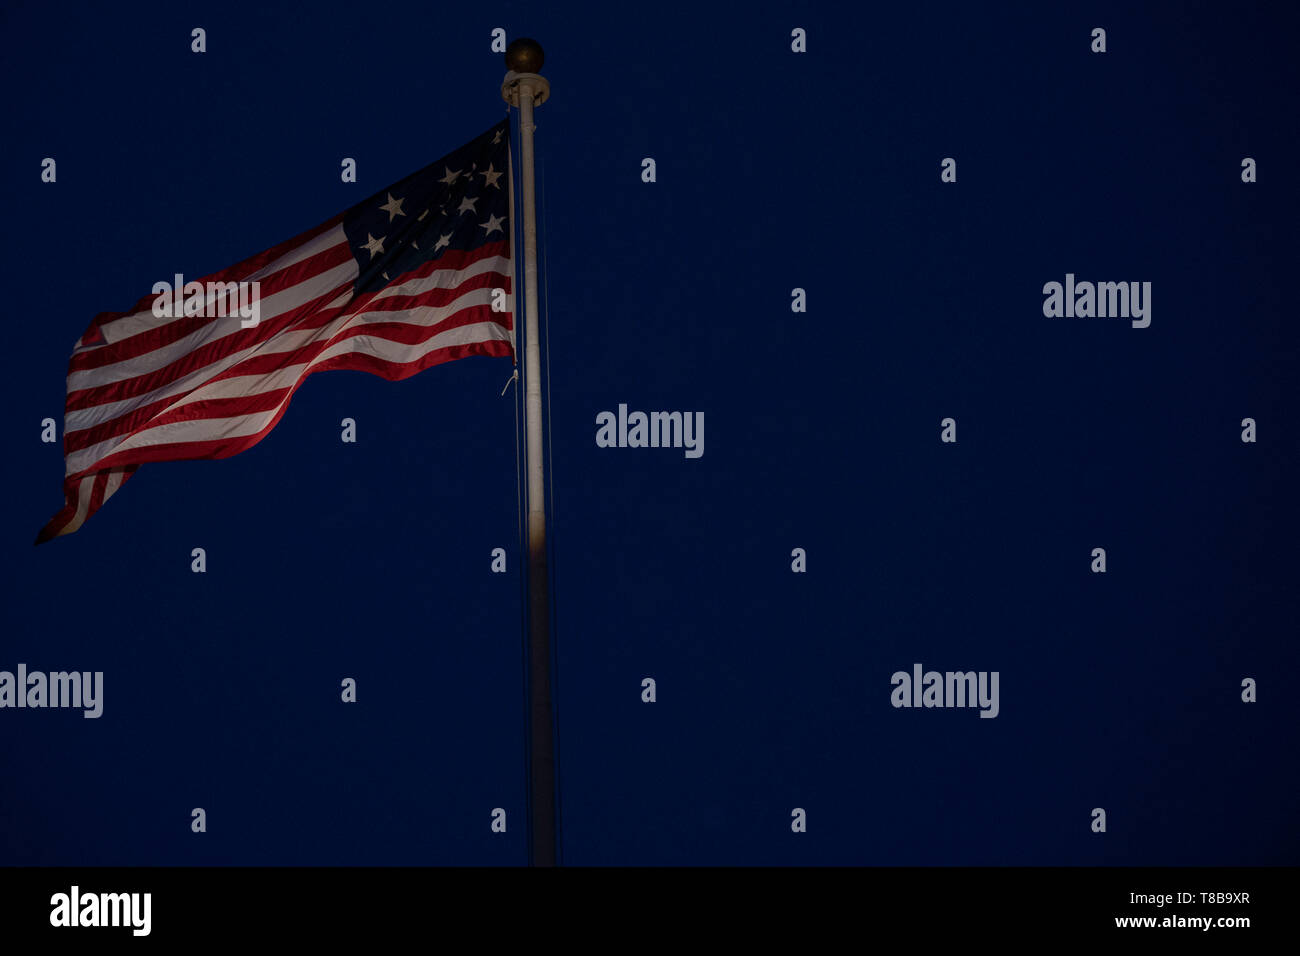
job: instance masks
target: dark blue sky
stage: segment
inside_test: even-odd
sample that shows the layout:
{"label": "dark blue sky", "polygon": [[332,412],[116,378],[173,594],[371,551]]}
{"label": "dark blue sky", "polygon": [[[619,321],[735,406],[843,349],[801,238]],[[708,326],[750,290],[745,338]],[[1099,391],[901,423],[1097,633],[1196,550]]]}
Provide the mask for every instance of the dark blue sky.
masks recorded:
{"label": "dark blue sky", "polygon": [[[31,538],[61,505],[61,449],[39,442],[41,418],[61,418],[70,347],[97,312],[126,309],[162,278],[208,274],[297,234],[476,137],[504,115],[492,29],[543,41],[553,98],[537,111],[549,328],[563,860],[576,864],[1295,864],[1297,485],[1296,177],[1294,25],[1276,4],[871,5],[764,3],[740,7],[421,4],[8,5],[0,16],[8,131],[0,157],[6,216],[8,462],[0,504],[0,669],[104,671],[104,714],[0,709],[0,864],[517,864],[525,861],[523,711],[513,394],[501,397],[510,362],[474,357],[395,383],[352,371],[313,376],[266,440],[231,460],[149,464],[77,534],[34,549]],[[1152,323],[1043,317],[1042,285],[1065,277],[1152,282]],[[596,447],[595,417],[617,407],[704,412],[706,453]],[[890,707],[891,673],[925,668],[1000,672],[1000,713]],[[510,551],[510,574],[488,573],[494,547]],[[358,160],[358,184],[340,183],[341,158]],[[958,159],[958,183],[938,181],[943,157]],[[508,833],[489,832],[492,808],[507,808]],[[191,808],[207,809],[208,833],[190,833]],[[1092,548],[1107,549],[1107,574],[1089,573]],[[342,678],[358,680],[358,703],[339,702]],[[939,420],[952,416],[959,442],[939,443]],[[207,549],[207,574],[190,573],[191,548]],[[341,418],[357,420],[357,444],[339,442]],[[1107,809],[1108,832],[1090,833],[1091,808]],[[1239,700],[1246,676],[1259,680],[1258,704]],[[1258,160],[1259,182],[1240,182],[1244,156]],[[807,809],[808,832],[791,833],[791,808]],[[1258,443],[1238,440],[1245,416],[1258,421]],[[790,572],[793,547],[807,549],[808,573]],[[1096,26],[1107,29],[1108,53],[1088,51]],[[792,28],[807,30],[808,53],[790,52]],[[792,288],[807,289],[808,312],[790,312]],[[658,680],[658,702],[640,702],[644,676]],[[207,30],[207,53],[189,51],[194,26]],[[39,181],[45,156],[57,159],[57,183]],[[642,158],[657,160],[657,183],[641,182]]]}

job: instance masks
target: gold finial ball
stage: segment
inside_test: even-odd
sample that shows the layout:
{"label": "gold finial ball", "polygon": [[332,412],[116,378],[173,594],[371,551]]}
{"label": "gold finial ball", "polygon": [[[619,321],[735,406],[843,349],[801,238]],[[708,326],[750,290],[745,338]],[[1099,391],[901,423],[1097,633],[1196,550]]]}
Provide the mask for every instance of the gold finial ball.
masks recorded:
{"label": "gold finial ball", "polygon": [[539,73],[544,63],[544,51],[538,42],[529,38],[517,38],[509,43],[505,53],[505,60],[508,69],[518,73]]}

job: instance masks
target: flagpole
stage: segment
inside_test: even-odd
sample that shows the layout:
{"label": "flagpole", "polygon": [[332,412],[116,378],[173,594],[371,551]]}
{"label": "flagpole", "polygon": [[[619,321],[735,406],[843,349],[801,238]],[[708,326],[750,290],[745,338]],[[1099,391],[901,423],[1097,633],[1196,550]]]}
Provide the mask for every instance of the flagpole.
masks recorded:
{"label": "flagpole", "polygon": [[528,528],[529,715],[530,737],[530,863],[535,866],[555,866],[557,843],[554,750],[554,716],[551,693],[548,584],[544,487],[543,430],[537,280],[537,231],[535,213],[533,108],[549,99],[549,83],[537,73],[545,62],[542,47],[534,40],[522,38],[510,42],[505,55],[508,72],[502,86],[502,95],[508,104],[519,109],[519,159],[521,171],[524,268],[525,362],[524,368]]}

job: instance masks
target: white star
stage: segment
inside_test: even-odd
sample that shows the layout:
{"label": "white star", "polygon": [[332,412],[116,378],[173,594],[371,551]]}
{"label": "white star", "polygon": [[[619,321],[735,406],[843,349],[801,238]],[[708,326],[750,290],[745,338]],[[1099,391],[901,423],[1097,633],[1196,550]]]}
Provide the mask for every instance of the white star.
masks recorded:
{"label": "white star", "polygon": [[449,167],[444,167],[446,171],[446,176],[438,181],[449,185],[453,184],[459,176],[461,171],[451,171]]}
{"label": "white star", "polygon": [[404,200],[400,198],[396,199],[388,192],[388,202],[378,207],[382,210],[388,212],[390,224],[397,215],[406,216],[401,207]]}
{"label": "white star", "polygon": [[477,197],[471,198],[467,197],[462,202],[458,210],[458,212],[464,213],[468,208],[469,211],[476,212],[475,205],[477,201]]}
{"label": "white star", "polygon": [[502,130],[497,130],[494,136],[492,143],[495,144],[499,144],[502,133]]}
{"label": "white star", "polygon": [[481,228],[486,228],[486,234],[489,235],[494,231],[503,231],[501,224],[505,221],[504,217],[497,217],[490,215],[487,222],[480,224]]}
{"label": "white star", "polygon": [[449,245],[451,234],[446,234],[440,237],[433,250],[436,252],[442,248]]}
{"label": "white star", "polygon": [[480,174],[485,178],[485,185],[500,188],[499,184],[495,181],[502,176],[504,172],[494,172],[493,164],[490,164],[488,168]]}
{"label": "white star", "polygon": [[417,218],[419,221],[423,221],[426,217],[428,213],[427,209],[423,211]]}
{"label": "white star", "polygon": [[367,232],[368,242],[362,245],[369,251],[372,261],[376,253],[383,253],[383,237],[376,239]]}

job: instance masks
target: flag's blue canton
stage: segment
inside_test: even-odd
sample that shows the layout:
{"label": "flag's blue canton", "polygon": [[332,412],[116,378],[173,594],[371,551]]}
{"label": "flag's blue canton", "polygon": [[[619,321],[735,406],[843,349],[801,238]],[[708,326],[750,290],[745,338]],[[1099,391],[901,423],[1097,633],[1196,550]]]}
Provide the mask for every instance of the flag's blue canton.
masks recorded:
{"label": "flag's blue canton", "polygon": [[344,215],[343,228],[361,271],[354,288],[356,293],[380,289],[424,263],[437,258],[447,249],[470,250],[490,241],[508,240],[508,120],[503,120],[482,135],[444,157],[349,209]]}

